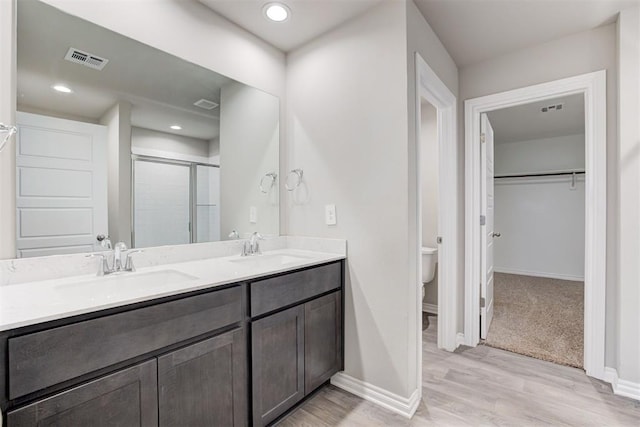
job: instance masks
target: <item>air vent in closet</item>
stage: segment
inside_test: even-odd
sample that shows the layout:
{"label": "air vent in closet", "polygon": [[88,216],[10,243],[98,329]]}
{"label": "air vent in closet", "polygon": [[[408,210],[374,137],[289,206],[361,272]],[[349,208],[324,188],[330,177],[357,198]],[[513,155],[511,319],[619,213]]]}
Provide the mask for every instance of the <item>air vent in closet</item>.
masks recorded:
{"label": "air vent in closet", "polygon": [[558,103],[560,104],[556,104],[547,106],[541,108],[541,112],[544,113],[562,110],[564,105],[563,103]]}
{"label": "air vent in closet", "polygon": [[109,61],[108,59],[100,57],[90,53],[82,51],[78,49],[74,48],[70,48],[67,53],[64,59],[68,61],[83,65],[90,68],[97,70],[102,70]]}
{"label": "air vent in closet", "polygon": [[208,110],[213,110],[220,105],[212,101],[205,99],[201,99],[194,103],[194,105],[200,108]]}

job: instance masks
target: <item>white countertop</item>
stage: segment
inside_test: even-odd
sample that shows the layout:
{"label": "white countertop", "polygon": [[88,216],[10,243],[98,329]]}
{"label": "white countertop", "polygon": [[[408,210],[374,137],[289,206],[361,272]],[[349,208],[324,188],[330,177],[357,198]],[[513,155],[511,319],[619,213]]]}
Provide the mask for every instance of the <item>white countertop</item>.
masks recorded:
{"label": "white countertop", "polygon": [[341,254],[294,249],[279,249],[265,252],[261,255],[249,257],[231,256],[205,259],[141,268],[132,273],[121,273],[100,277],[94,274],[0,286],[0,331],[7,330],[135,303],[223,285],[338,260],[346,258]]}

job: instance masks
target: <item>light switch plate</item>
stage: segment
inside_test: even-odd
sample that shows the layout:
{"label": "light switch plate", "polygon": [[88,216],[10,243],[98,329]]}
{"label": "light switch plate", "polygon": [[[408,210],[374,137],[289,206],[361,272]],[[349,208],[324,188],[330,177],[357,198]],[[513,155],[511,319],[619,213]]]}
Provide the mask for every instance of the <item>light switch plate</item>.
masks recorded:
{"label": "light switch plate", "polygon": [[327,225],[336,225],[337,223],[336,209],[335,204],[328,204],[330,205],[325,205],[325,221]]}
{"label": "light switch plate", "polygon": [[257,210],[255,206],[251,206],[250,208],[249,215],[249,222],[253,224],[256,224],[257,222]]}

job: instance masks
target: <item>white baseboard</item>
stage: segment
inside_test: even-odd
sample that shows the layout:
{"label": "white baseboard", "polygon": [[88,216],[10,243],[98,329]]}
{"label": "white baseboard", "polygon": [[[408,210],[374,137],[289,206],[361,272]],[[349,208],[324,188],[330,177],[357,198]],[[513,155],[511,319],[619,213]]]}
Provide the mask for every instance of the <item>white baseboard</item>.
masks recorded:
{"label": "white baseboard", "polygon": [[629,381],[621,379],[618,376],[617,370],[609,367],[605,367],[605,376],[604,380],[611,383],[614,394],[634,399],[640,401],[640,383],[636,383]]}
{"label": "white baseboard", "polygon": [[390,392],[379,387],[359,380],[348,375],[343,372],[339,372],[331,378],[331,384],[375,404],[407,418],[411,418],[417,410],[421,397],[421,389],[416,389],[408,399]]}
{"label": "white baseboard", "polygon": [[505,268],[500,267],[494,269],[494,272],[527,276],[547,278],[564,280],[573,281],[579,281],[584,282],[584,276],[579,276],[560,274],[543,272],[539,272],[522,270]]}
{"label": "white baseboard", "polygon": [[463,333],[457,333],[456,338],[456,348],[462,345],[465,345],[465,337]]}
{"label": "white baseboard", "polygon": [[613,384],[618,378],[616,369],[608,367],[604,367],[604,376],[603,381]]}
{"label": "white baseboard", "polygon": [[437,304],[425,303],[424,301],[422,304],[422,311],[425,312],[438,315],[438,308]]}

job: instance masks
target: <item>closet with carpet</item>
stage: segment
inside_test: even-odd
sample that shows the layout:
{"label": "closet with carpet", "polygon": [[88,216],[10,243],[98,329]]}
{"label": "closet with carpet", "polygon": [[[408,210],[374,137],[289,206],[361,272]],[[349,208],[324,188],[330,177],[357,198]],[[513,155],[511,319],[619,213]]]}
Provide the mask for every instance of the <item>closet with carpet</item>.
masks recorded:
{"label": "closet with carpet", "polygon": [[494,317],[484,344],[533,357],[579,368],[583,367],[585,217],[585,168],[584,101],[581,94],[494,111],[489,115],[495,134],[495,178],[494,183],[495,207],[494,286]]}

